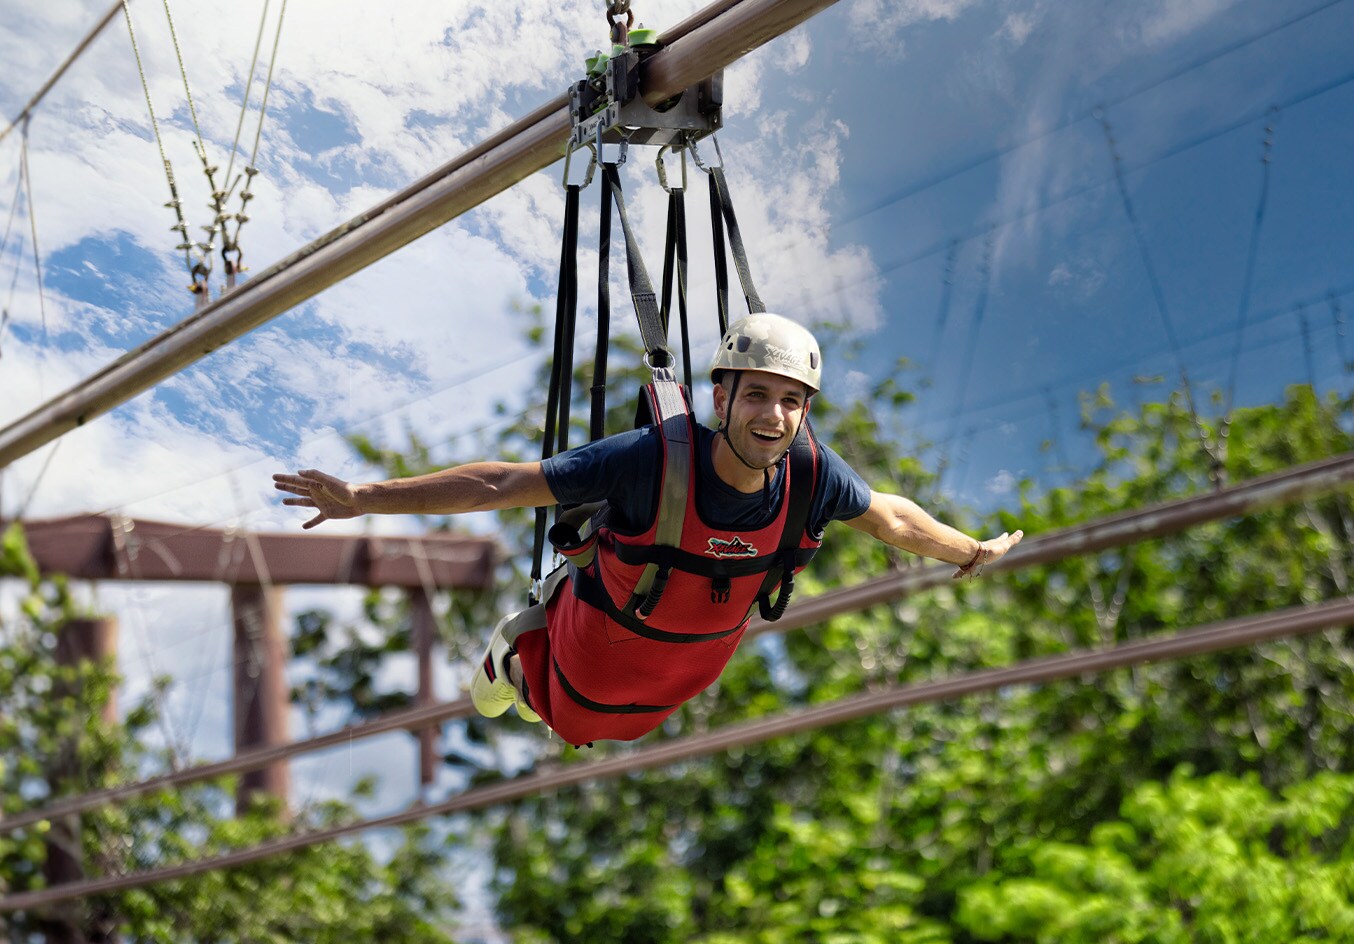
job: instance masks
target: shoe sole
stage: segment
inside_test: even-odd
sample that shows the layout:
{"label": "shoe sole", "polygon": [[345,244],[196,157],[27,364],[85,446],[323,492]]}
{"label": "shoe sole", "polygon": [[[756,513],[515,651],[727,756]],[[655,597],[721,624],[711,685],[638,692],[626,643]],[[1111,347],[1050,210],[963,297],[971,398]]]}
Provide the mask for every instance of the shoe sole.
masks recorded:
{"label": "shoe sole", "polygon": [[497,630],[485,650],[471,685],[471,698],[477,712],[484,717],[495,718],[500,716],[516,703],[518,697],[516,690],[508,681],[499,675],[493,663],[493,650],[497,635]]}

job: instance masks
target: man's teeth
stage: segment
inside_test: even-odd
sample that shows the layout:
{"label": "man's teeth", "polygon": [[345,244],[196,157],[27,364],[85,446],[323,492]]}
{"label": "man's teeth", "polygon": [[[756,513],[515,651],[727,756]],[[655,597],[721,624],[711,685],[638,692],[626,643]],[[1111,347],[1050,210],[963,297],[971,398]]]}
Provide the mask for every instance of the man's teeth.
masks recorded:
{"label": "man's teeth", "polygon": [[778,440],[780,438],[779,434],[753,430],[753,435],[761,439],[772,441]]}

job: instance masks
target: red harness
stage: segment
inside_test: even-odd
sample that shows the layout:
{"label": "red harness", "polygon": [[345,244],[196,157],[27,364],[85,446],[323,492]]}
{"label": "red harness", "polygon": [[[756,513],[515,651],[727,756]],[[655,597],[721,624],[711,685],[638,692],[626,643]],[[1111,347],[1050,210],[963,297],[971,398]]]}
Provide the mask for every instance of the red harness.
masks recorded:
{"label": "red harness", "polygon": [[597,521],[587,536],[552,531],[552,540],[569,561],[570,592],[556,591],[547,602],[545,632],[525,632],[515,642],[534,708],[565,741],[576,745],[599,739],[633,740],[652,730],[683,703],[714,683],[734,652],[754,612],[775,620],[785,608],[795,573],[806,565],[822,541],[807,532],[808,511],[818,476],[819,454],[806,420],[788,455],[777,517],[762,529],[733,531],[712,526],[700,519],[696,498],[694,425],[687,403],[674,383],[646,386],[652,415],[658,417],[665,458],[655,518],[642,533],[626,534]]}

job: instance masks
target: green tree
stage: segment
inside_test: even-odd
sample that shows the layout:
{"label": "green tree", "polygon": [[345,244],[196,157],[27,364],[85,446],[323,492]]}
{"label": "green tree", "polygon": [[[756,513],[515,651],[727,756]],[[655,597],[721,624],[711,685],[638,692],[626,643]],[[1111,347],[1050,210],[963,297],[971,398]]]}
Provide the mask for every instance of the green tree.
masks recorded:
{"label": "green tree", "polygon": [[[972,929],[956,920],[960,893],[985,874],[1023,867],[1037,841],[1084,843],[1098,824],[1114,820],[1133,789],[1166,780],[1182,763],[1206,773],[1253,774],[1268,789],[1295,787],[1327,771],[1349,770],[1353,684],[1349,631],[1334,631],[1240,651],[919,708],[686,764],[617,785],[599,784],[516,804],[499,836],[501,910],[506,923],[558,940],[587,940],[600,929],[586,922],[598,903],[619,901],[609,920],[660,889],[627,866],[635,860],[661,862],[666,908],[683,917],[678,924],[639,912],[624,929],[638,941],[868,940],[875,925],[902,939],[975,940]],[[1351,543],[1346,498],[1337,496],[1192,530],[1187,534],[939,591],[754,646],[734,660],[716,688],[682,710],[656,737],[674,736],[754,715],[843,696],[882,681],[909,682],[1326,598],[1346,592]],[[1027,482],[1020,508],[987,525],[988,531],[1020,526],[1032,534],[1211,488],[1209,458],[1200,452],[1192,420],[1176,397],[1124,415],[1101,393],[1087,402],[1087,422],[1102,450],[1102,461],[1079,486],[1040,493]],[[1225,474],[1236,481],[1351,448],[1349,402],[1294,387],[1284,402],[1235,413]],[[858,403],[840,412],[814,405],[819,429],[876,484],[907,479],[924,491],[926,476],[880,445],[888,418]],[[802,584],[805,589],[900,565],[887,550],[836,532]]]}
{"label": "green tree", "polygon": [[961,892],[956,921],[982,941],[1030,941],[1039,944],[1100,944],[1107,941],[1170,944],[1314,944],[1319,941],[1354,940],[1354,859],[1349,824],[1354,821],[1354,776],[1325,772],[1274,795],[1255,776],[1216,774],[1199,779],[1182,766],[1166,783],[1143,783],[1125,800],[1121,818],[1096,824],[1085,843],[1032,842],[1022,874],[995,873]]}

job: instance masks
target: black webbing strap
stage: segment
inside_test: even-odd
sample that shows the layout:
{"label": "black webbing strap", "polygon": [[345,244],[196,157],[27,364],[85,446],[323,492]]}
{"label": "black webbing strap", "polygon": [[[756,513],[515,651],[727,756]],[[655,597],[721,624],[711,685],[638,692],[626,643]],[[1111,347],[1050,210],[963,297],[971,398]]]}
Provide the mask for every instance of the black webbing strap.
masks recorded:
{"label": "black webbing strap", "polygon": [[590,423],[590,440],[595,441],[605,436],[605,390],[610,330],[609,326],[610,314],[609,268],[611,237],[612,209],[612,193],[610,187],[600,187],[600,206],[597,323],[597,342],[595,351],[593,384],[591,388]]}
{"label": "black webbing strap", "polygon": [[636,635],[658,642],[678,644],[697,644],[722,640],[740,631],[743,627],[745,620],[728,629],[712,632],[685,633],[659,629],[636,617],[629,609],[616,606],[599,577],[589,570],[571,569],[572,589],[577,599],[591,607],[604,613],[613,621]]}
{"label": "black webbing strap", "polygon": [[671,355],[667,345],[656,295],[628,219],[618,169],[614,163],[605,163],[602,168],[605,181],[611,190],[621,223],[626,245],[627,268],[631,294],[646,356],[651,368],[671,368]]}
{"label": "black webbing strap", "polygon": [[[580,186],[570,184],[566,189],[566,198],[553,351],[541,459],[549,459],[554,453],[557,436],[560,452],[567,448],[569,408],[571,397],[573,335],[577,306],[577,246]],[[536,511],[531,576],[532,586],[536,587],[541,579],[546,535],[547,507],[538,507]],[[538,603],[533,592],[530,604]]]}
{"label": "black webbing strap", "polygon": [[[777,551],[780,561],[764,578],[757,600],[761,618],[773,623],[783,615],[790,601],[794,585],[794,568],[801,539],[808,527],[809,514],[816,485],[817,445],[806,415],[787,456],[790,485],[784,524]],[[777,598],[773,604],[769,595],[780,587]]]}
{"label": "black webbing strap", "polygon": [[661,315],[665,332],[670,334],[674,275],[676,283],[683,365],[683,378],[687,389],[692,389],[692,372],[689,337],[687,282],[688,262],[684,191],[680,189],[669,190],[666,245],[665,245]]}
{"label": "black webbing strap", "polygon": [[710,174],[709,181],[710,215],[712,226],[712,238],[718,319],[721,338],[727,333],[729,319],[728,304],[728,280],[726,246],[722,212],[722,203],[714,175]]}
{"label": "black webbing strap", "polygon": [[[753,557],[714,559],[708,556],[669,546],[640,545],[616,542],[611,550],[621,563],[634,565],[653,564],[708,578],[725,577],[731,578],[765,574],[785,561],[785,554],[778,548],[770,553]],[[816,554],[816,548],[796,548],[793,552],[795,568],[807,565]],[[560,526],[556,524],[551,530],[552,536]]]}
{"label": "black webbing strap", "polygon": [[[746,300],[749,313],[764,313],[766,309],[754,286],[745,248],[722,167],[711,167],[709,171],[712,219],[716,216],[716,209],[722,218],[728,233],[729,245],[733,255],[735,265]],[[724,294],[720,301],[721,312],[727,311],[727,277],[726,273]],[[722,262],[721,239],[716,242],[716,250]],[[721,322],[721,330],[727,330],[727,326]]]}
{"label": "black webbing strap", "polygon": [[624,714],[657,713],[670,711],[678,706],[655,706],[635,704],[623,705],[613,705],[594,701],[581,694],[568,680],[556,661],[552,658],[556,678],[567,695],[577,704],[594,712],[610,714]]}

